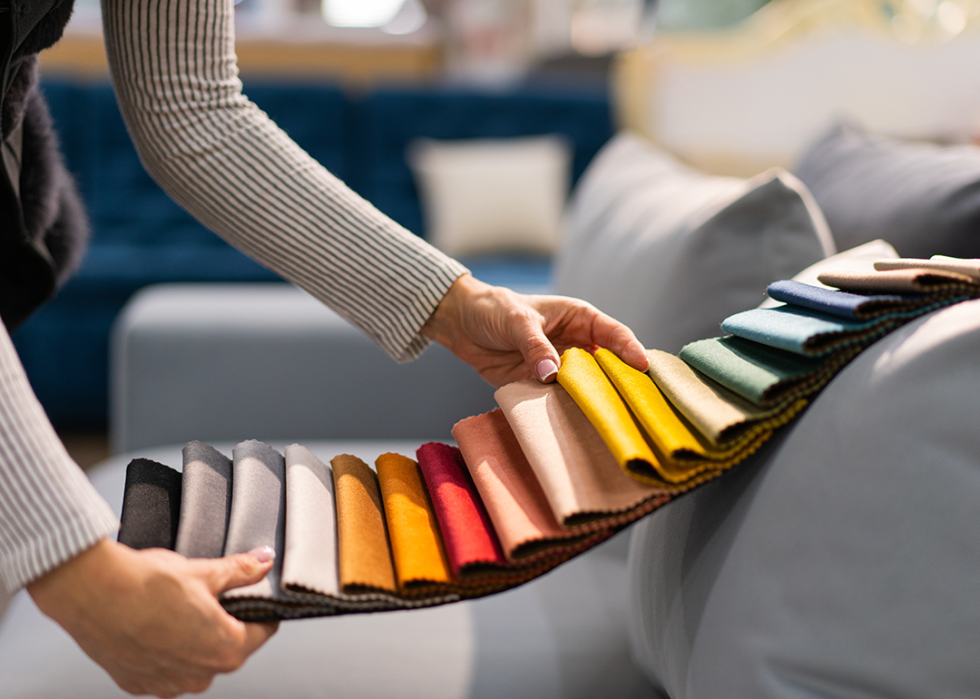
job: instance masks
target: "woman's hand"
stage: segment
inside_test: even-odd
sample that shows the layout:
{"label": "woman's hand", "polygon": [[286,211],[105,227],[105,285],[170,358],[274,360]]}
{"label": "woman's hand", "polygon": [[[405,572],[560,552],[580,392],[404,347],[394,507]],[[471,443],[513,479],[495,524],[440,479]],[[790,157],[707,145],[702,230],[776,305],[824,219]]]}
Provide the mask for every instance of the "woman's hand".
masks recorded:
{"label": "woman's hand", "polygon": [[474,367],[487,382],[497,387],[532,376],[544,382],[553,380],[559,368],[561,352],[573,346],[589,349],[599,346],[607,348],[638,370],[645,371],[649,365],[643,346],[630,329],[583,301],[562,296],[524,296],[505,288],[489,286],[467,274],[457,280],[423,328],[422,333],[446,346],[459,358]]}
{"label": "woman's hand", "polygon": [[271,568],[271,553],[241,554],[218,559],[187,559],[171,551],[156,549],[138,551],[105,539],[29,585],[28,590],[41,611],[63,626],[85,652],[105,669],[123,690],[133,693],[172,697],[184,692],[204,692],[216,674],[235,670],[277,630],[277,624],[244,623],[228,615],[216,600],[221,591],[260,581]]}

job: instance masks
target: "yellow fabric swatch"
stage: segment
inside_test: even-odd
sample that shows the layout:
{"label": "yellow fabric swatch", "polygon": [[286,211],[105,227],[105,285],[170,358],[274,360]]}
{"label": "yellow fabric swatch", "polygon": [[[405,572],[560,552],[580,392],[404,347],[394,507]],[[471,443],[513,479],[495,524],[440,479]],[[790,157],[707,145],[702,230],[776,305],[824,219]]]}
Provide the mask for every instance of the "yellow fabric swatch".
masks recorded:
{"label": "yellow fabric swatch", "polygon": [[653,464],[656,460],[652,450],[630,414],[627,407],[592,355],[580,348],[570,348],[563,353],[557,380],[573,399],[595,428],[622,468],[629,470],[629,462],[640,461]]}
{"label": "yellow fabric swatch", "polygon": [[414,460],[398,454],[388,453],[380,456],[375,462],[386,516],[398,583],[401,588],[406,589],[426,584],[451,582],[451,578],[439,528],[419,466]]}
{"label": "yellow fabric swatch", "polygon": [[382,502],[377,476],[362,460],[350,455],[338,455],[331,460],[337,505],[338,557],[341,590],[347,594],[375,590],[396,592],[395,578],[382,506]]}

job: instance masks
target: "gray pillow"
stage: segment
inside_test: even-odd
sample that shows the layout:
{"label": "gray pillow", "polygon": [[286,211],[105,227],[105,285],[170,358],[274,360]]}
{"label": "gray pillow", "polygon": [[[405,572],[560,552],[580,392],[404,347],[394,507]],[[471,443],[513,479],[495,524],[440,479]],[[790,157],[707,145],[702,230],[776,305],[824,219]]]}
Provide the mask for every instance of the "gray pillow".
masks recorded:
{"label": "gray pillow", "polygon": [[673,699],[749,697],[974,697],[980,694],[980,604],[976,603],[980,582],[980,432],[975,427],[980,408],[980,301],[971,301],[925,316],[874,344],[832,381],[804,415],[766,449],[725,476],[657,511],[634,529],[630,552],[632,654],[637,662]]}
{"label": "gray pillow", "polygon": [[852,125],[839,124],[811,147],[796,169],[796,174],[809,188],[825,215],[838,248],[845,249],[879,238],[891,243],[902,257],[927,258],[935,254],[971,258],[980,257],[980,148],[972,145],[943,146],[929,143],[901,141],[866,133]]}
{"label": "gray pillow", "polygon": [[556,263],[556,291],[583,298],[630,326],[646,346],[677,353],[687,342],[720,334],[719,323],[729,315],[759,305],[769,282],[790,277],[835,250],[820,212],[796,178],[782,170],[772,170],[749,180],[710,176],[690,168],[642,138],[626,133],[616,136],[598,154],[582,177],[568,212],[565,238]]}

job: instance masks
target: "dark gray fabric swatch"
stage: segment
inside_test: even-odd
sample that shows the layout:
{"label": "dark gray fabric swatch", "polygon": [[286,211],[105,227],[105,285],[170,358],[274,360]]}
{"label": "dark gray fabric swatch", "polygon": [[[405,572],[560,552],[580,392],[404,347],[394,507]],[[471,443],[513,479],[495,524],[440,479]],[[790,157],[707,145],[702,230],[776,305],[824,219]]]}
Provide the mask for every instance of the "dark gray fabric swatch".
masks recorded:
{"label": "dark gray fabric swatch", "polygon": [[181,473],[165,465],[146,459],[139,458],[131,461],[127,468],[121,519],[118,541],[135,549],[159,548],[174,549],[181,504]]}
{"label": "dark gray fabric swatch", "polygon": [[232,499],[224,555],[247,552],[261,546],[270,546],[278,553],[273,567],[263,580],[255,584],[226,592],[224,597],[286,597],[280,586],[285,538],[285,458],[270,446],[255,440],[249,440],[234,446],[233,453]]}
{"label": "dark gray fabric swatch", "polygon": [[232,460],[209,445],[196,441],[186,444],[183,450],[182,496],[179,523],[176,539],[176,552],[190,558],[219,558],[223,553],[230,512],[232,492]]}

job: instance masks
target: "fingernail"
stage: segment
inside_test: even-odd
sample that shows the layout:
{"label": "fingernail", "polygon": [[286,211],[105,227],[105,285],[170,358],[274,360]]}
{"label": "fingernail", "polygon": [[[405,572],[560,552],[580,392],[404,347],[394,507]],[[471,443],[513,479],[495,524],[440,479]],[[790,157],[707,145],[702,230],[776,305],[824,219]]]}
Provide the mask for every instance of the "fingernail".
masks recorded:
{"label": "fingernail", "polygon": [[539,377],[542,382],[558,372],[558,366],[550,359],[546,359],[538,362],[536,370]]}
{"label": "fingernail", "polygon": [[269,546],[263,546],[257,547],[248,552],[255,557],[260,563],[265,563],[274,560],[276,556],[275,550]]}

